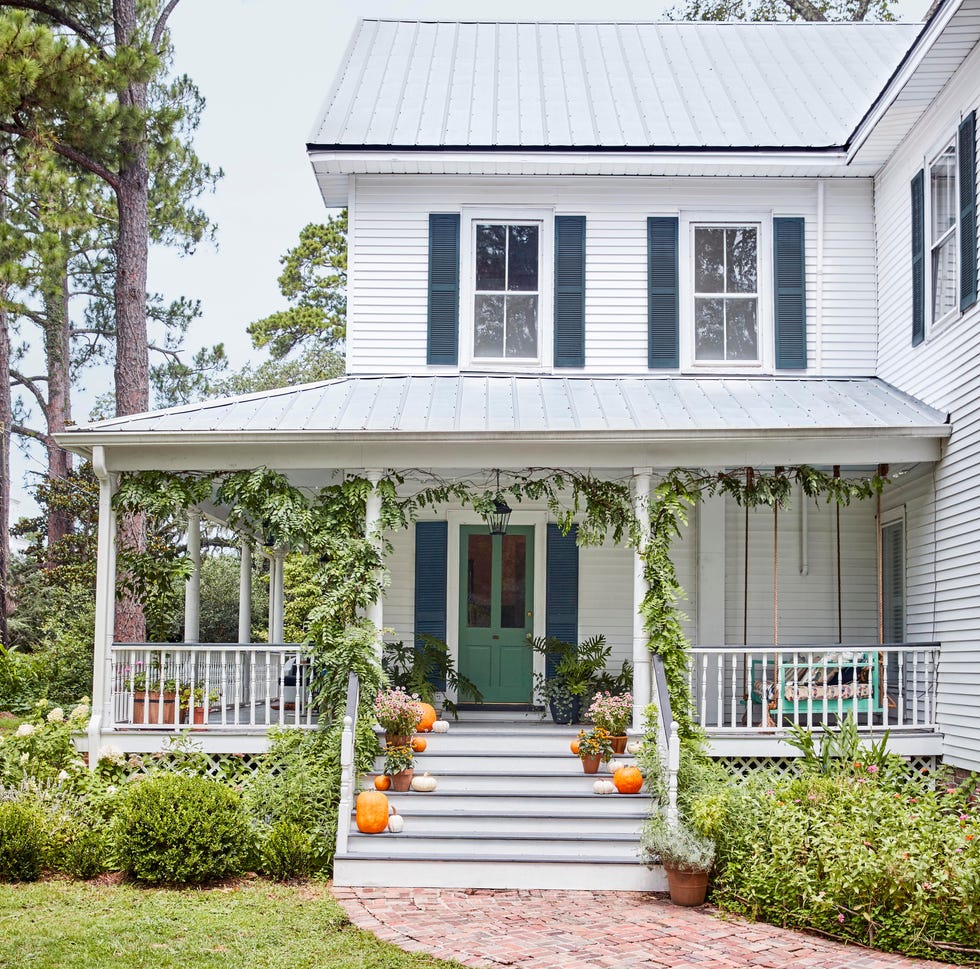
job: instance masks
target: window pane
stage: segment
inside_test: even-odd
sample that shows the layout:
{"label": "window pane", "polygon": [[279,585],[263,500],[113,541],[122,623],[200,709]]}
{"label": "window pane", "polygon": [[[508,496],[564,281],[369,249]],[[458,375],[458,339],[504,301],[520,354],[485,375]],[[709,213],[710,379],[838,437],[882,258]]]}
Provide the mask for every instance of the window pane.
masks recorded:
{"label": "window pane", "polygon": [[537,357],[537,316],[538,296],[507,296],[506,357]]}
{"label": "window pane", "polygon": [[725,357],[729,360],[743,360],[748,361],[758,359],[757,299],[728,299],[726,303],[726,346]]}
{"label": "window pane", "polygon": [[474,320],[474,354],[478,357],[502,357],[504,349],[504,305],[505,297],[476,295],[475,299]]}
{"label": "window pane", "polygon": [[724,299],[695,299],[695,316],[696,358],[700,360],[724,360]]}
{"label": "window pane", "polygon": [[539,231],[537,226],[512,225],[508,227],[509,231],[508,266],[507,290],[512,291],[538,291],[538,245]]}
{"label": "window pane", "polygon": [[724,287],[724,242],[725,230],[720,228],[695,228],[695,292],[722,292]]}
{"label": "window pane", "polygon": [[476,244],[476,291],[493,291],[505,289],[505,255],[506,225],[478,225]]}
{"label": "window pane", "polygon": [[757,229],[749,227],[725,229],[726,255],[727,265],[726,292],[751,293],[757,292]]}
{"label": "window pane", "polygon": [[938,320],[958,307],[957,276],[957,256],[955,235],[951,235],[938,247],[933,250],[932,257],[933,301],[933,320]]}
{"label": "window pane", "polygon": [[489,627],[491,622],[492,556],[492,537],[488,534],[472,534],[468,536],[467,563],[467,625],[473,627]]}
{"label": "window pane", "polygon": [[931,210],[932,216],[932,241],[939,239],[957,220],[956,180],[956,148],[951,143],[930,169]]}
{"label": "window pane", "polygon": [[526,537],[522,535],[506,535],[502,537],[501,628],[523,628],[525,624],[526,574]]}

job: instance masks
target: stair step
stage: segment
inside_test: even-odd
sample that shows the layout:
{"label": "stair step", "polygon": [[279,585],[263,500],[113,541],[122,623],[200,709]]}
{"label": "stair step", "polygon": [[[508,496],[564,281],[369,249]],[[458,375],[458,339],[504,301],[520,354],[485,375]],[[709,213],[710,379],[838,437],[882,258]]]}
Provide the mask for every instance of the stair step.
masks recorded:
{"label": "stair step", "polygon": [[[541,797],[548,797],[559,793],[594,796],[593,785],[597,779],[609,780],[608,775],[583,775],[580,771],[575,773],[519,774],[511,772],[457,773],[448,772],[433,774],[438,783],[437,793],[480,793],[511,794]],[[605,797],[616,798],[624,795],[613,794]]]}
{"label": "stair step", "polygon": [[500,859],[522,860],[526,857],[568,857],[607,860],[614,858],[629,862],[636,861],[638,854],[638,840],[632,835],[585,836],[570,833],[567,837],[553,837],[548,834],[528,835],[516,835],[500,832],[493,835],[482,833],[480,837],[467,836],[465,832],[440,834],[431,832],[417,832],[411,827],[413,819],[407,819],[405,830],[399,834],[384,833],[373,835],[357,833],[351,836],[348,846],[348,854],[390,857],[402,857],[413,854],[424,854],[430,857],[492,857]]}
{"label": "stair step", "polygon": [[[557,753],[527,752],[523,751],[498,755],[463,750],[445,751],[430,744],[424,753],[415,754],[415,770],[423,772],[427,770],[437,775],[445,771],[461,772],[468,771],[476,773],[504,770],[508,772],[531,774],[537,773],[568,772],[583,774],[579,760],[567,751]],[[614,755],[614,760],[626,764],[634,764],[636,759],[629,755]],[[375,771],[383,770],[384,759],[383,755],[375,759]],[[599,775],[608,775],[607,765],[600,765]]]}
{"label": "stair step", "polygon": [[649,868],[635,860],[628,862],[617,858],[581,860],[581,857],[528,856],[518,861],[506,858],[461,856],[454,858],[432,858],[424,854],[408,854],[395,858],[371,858],[345,852],[336,856],[333,883],[338,886],[386,887],[503,888],[575,890],[667,891],[667,882],[661,867]]}
{"label": "stair step", "polygon": [[645,816],[651,811],[651,799],[647,794],[627,795],[597,795],[591,792],[575,792],[557,791],[543,795],[536,792],[516,792],[504,790],[470,791],[456,791],[441,789],[431,793],[413,792],[402,793],[386,792],[401,814],[403,809],[414,810],[416,806],[434,808],[445,812],[468,813],[474,810],[491,810],[497,813],[525,813],[529,806],[537,805],[556,815],[566,814],[570,809],[593,813],[602,805],[602,810],[610,815],[620,815],[641,813]]}

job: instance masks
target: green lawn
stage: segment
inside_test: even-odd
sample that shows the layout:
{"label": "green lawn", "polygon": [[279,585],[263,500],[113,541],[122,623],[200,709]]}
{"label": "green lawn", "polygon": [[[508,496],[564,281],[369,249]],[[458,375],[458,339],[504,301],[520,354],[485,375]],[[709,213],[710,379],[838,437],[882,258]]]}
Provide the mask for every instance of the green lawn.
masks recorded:
{"label": "green lawn", "polygon": [[24,722],[24,718],[15,716],[13,717],[0,717],[0,737],[15,732],[19,725]]}
{"label": "green lawn", "polygon": [[438,969],[461,969],[460,965],[404,952],[352,927],[324,883],[285,885],[256,879],[205,890],[169,890],[81,882],[47,881],[26,885],[0,885],[0,966],[36,969],[108,969],[118,967],[202,969],[206,967],[261,967],[265,969]]}

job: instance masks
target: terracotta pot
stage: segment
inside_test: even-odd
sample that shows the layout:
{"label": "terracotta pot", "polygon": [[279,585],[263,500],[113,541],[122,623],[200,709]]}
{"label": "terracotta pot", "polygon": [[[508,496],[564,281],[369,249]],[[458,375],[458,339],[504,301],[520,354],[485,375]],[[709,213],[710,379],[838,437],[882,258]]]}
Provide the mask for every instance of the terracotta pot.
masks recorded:
{"label": "terracotta pot", "polygon": [[697,872],[683,871],[664,865],[664,869],[667,876],[671,899],[672,903],[681,906],[697,906],[704,903],[708,884],[708,873],[703,871]]}
{"label": "terracotta pot", "polygon": [[174,724],[176,716],[176,693],[172,692],[163,693],[162,712],[160,700],[161,695],[159,691],[135,691],[133,697],[133,722],[137,724]]}
{"label": "terracotta pot", "polygon": [[614,754],[621,754],[625,753],[628,740],[628,735],[615,735],[610,737],[612,748]]}
{"label": "terracotta pot", "polygon": [[[203,725],[207,723],[207,719],[208,709],[203,706],[195,706],[193,709],[193,717],[191,722],[195,725]],[[182,711],[182,722],[188,722],[188,710],[185,706]]]}
{"label": "terracotta pot", "polygon": [[596,755],[586,756],[582,756],[581,759],[583,770],[587,774],[593,774],[597,773],[601,762],[601,755],[597,754]]}
{"label": "terracotta pot", "polygon": [[388,747],[410,745],[413,735],[409,734],[404,735],[385,732],[385,742]]}
{"label": "terracotta pot", "polygon": [[412,779],[414,775],[414,768],[410,768],[401,771],[391,776],[392,786],[392,790],[399,792],[409,792]]}

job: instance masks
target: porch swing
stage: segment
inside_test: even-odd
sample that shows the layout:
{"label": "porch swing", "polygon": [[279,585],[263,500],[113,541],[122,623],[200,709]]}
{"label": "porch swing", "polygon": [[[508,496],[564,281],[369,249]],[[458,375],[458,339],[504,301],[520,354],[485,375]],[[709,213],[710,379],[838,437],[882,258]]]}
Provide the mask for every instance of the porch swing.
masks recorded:
{"label": "porch swing", "polygon": [[[797,651],[786,654],[779,650],[779,504],[773,505],[773,660],[754,660],[751,665],[752,690],[747,718],[750,714],[752,701],[761,704],[763,727],[774,727],[787,715],[798,724],[802,713],[807,724],[812,726],[815,713],[824,722],[833,714],[839,722],[846,714],[865,715],[870,725],[873,715],[883,713],[880,686],[882,654],[867,650],[843,650],[843,630],[840,505],[835,508],[836,593],[837,605],[837,650],[809,649],[803,654]],[[881,561],[882,552],[880,494],[876,519],[877,539],[877,568],[878,644],[883,644]],[[743,610],[743,645],[748,646],[748,611],[749,515],[746,506],[744,563],[745,571]],[[840,466],[834,466],[833,473],[836,479],[840,474]]]}

